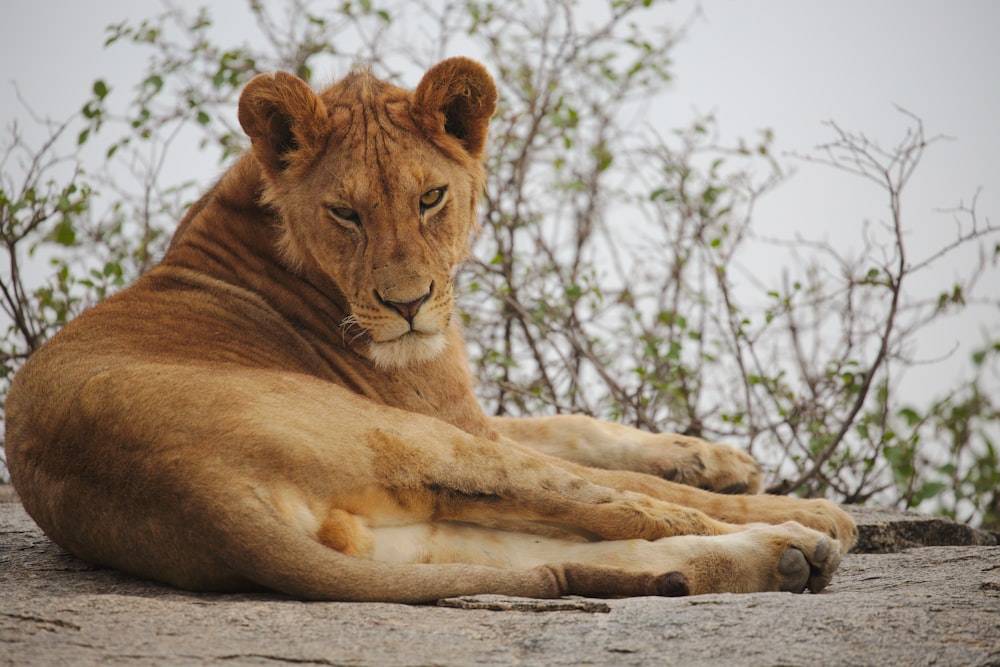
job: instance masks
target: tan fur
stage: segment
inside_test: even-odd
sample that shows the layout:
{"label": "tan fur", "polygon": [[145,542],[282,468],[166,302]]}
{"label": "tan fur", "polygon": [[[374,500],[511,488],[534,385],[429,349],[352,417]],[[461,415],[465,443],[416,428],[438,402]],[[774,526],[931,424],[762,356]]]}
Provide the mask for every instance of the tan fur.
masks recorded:
{"label": "tan fur", "polygon": [[420,602],[458,594],[493,593],[546,597],[571,594],[611,596],[824,588],[856,534],[848,515],[827,501],[716,493],[761,490],[757,463],[736,449],[679,436],[650,434],[577,416],[508,420],[486,418],[473,397],[461,333],[453,319],[453,274],[466,256],[484,183],[483,151],[497,90],[485,69],[459,57],[433,67],[412,94],[358,71],[318,95],[289,74],[261,75],[246,85],[238,116],[253,145],[183,219],[163,261],[131,287],[80,316],[32,357],[16,377],[8,398],[6,448],[13,480],[28,511],[51,538],[83,559],[193,590],[273,589],[304,598]]}

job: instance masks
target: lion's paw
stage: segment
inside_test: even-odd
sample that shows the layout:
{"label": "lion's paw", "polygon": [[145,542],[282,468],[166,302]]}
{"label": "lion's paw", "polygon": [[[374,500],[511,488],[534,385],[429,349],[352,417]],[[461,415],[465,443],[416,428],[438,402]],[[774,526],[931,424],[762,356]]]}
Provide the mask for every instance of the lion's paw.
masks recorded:
{"label": "lion's paw", "polygon": [[829,584],[841,560],[839,544],[816,532],[802,527],[794,522],[790,522],[778,527],[783,533],[788,533],[786,549],[782,552],[777,564],[777,574],[780,591],[800,593],[807,589],[817,593],[821,591]]}
{"label": "lion's paw", "polygon": [[[744,525],[739,532],[716,536],[685,536],[666,538],[654,542],[652,549],[663,549],[662,562],[658,564],[655,556],[645,559],[649,564],[660,565],[663,571],[677,570],[686,577],[690,594],[719,593],[782,592],[802,593],[807,590],[819,593],[829,584],[841,561],[839,544],[827,535],[790,521],[779,525],[763,524]],[[683,554],[685,560],[679,563],[670,557]]]}
{"label": "lion's paw", "polygon": [[792,511],[785,513],[783,519],[792,520],[802,525],[825,534],[838,541],[841,553],[847,553],[857,540],[858,534],[856,523],[850,515],[836,504],[824,499],[788,499],[795,502]]}
{"label": "lion's paw", "polygon": [[808,590],[819,593],[828,585],[841,562],[840,544],[823,534],[793,521],[789,521],[779,525],[756,524],[748,525],[742,536],[731,539],[753,542],[763,558],[763,578],[759,580],[759,590],[765,590],[799,593]]}
{"label": "lion's paw", "polygon": [[711,443],[692,437],[663,434],[661,444],[662,456],[657,460],[651,473],[666,479],[724,494],[760,493],[763,481],[761,466],[749,454],[728,445]]}

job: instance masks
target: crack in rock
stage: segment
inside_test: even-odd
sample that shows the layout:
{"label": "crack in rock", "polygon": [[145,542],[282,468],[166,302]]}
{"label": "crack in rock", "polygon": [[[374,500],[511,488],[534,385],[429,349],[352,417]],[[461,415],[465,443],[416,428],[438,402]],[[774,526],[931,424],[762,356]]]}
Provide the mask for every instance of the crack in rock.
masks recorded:
{"label": "crack in rock", "polygon": [[[82,627],[76,624],[58,619],[48,619],[39,617],[16,614],[6,613],[0,612],[0,616],[19,621],[34,623],[43,629],[52,631],[55,628],[64,628],[76,631],[80,631]],[[54,626],[52,627],[44,627],[46,626]]]}
{"label": "crack in rock", "polygon": [[543,612],[560,611],[579,611],[589,613],[610,613],[611,609],[610,605],[600,600],[577,598],[564,598],[552,600],[535,599],[488,595],[466,596],[442,599],[437,602],[438,606],[464,609],[479,609],[495,611]]}

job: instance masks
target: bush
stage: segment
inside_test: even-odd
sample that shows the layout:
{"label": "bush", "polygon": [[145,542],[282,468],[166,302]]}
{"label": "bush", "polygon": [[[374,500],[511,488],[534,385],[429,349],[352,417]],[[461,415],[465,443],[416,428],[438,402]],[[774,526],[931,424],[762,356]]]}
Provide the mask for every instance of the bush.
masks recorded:
{"label": "bush", "polygon": [[[653,430],[672,430],[742,445],[768,466],[771,492],[929,509],[996,528],[1000,523],[1000,475],[995,448],[1000,415],[991,387],[1000,354],[1000,340],[985,340],[963,382],[940,387],[939,398],[926,405],[904,404],[900,390],[914,364],[911,347],[930,326],[968,308],[998,303],[983,285],[996,280],[999,230],[979,216],[975,198],[949,212],[956,229],[952,242],[925,256],[915,256],[902,210],[910,178],[934,142],[916,116],[901,110],[902,140],[888,147],[832,123],[830,144],[804,159],[870,182],[884,194],[889,220],[858,230],[855,251],[807,238],[760,239],[753,228],[754,203],[781,182],[784,165],[771,153],[771,133],[722,147],[713,117],[697,117],[680,129],[662,127],[642,112],[668,90],[671,48],[687,29],[663,30],[661,2],[611,0],[600,19],[584,25],[568,0],[445,3],[348,1],[322,13],[306,0],[289,0],[279,13],[248,3],[259,32],[250,47],[214,44],[212,14],[171,9],[155,19],[110,27],[106,47],[148,56],[145,75],[128,100],[119,99],[110,83],[98,79],[79,116],[48,127],[48,142],[28,147],[15,126],[3,152],[0,206],[5,268],[2,297],[7,331],[1,350],[0,393],[22,361],[72,316],[133,279],[153,263],[175,223],[205,184],[165,179],[164,164],[185,145],[200,147],[206,161],[226,160],[244,147],[235,120],[235,102],[243,84],[258,72],[285,68],[308,80],[320,69],[341,72],[360,59],[382,76],[410,83],[445,54],[466,53],[481,59],[496,76],[502,102],[492,126],[490,172],[475,259],[461,277],[462,309],[483,404],[494,414],[584,413]],[[775,285],[761,285],[739,267],[765,244],[795,259]],[[921,293],[914,282],[950,256],[979,248],[979,260],[951,283]],[[85,170],[81,148],[100,144],[106,162]],[[128,172],[136,187],[117,187]]]}

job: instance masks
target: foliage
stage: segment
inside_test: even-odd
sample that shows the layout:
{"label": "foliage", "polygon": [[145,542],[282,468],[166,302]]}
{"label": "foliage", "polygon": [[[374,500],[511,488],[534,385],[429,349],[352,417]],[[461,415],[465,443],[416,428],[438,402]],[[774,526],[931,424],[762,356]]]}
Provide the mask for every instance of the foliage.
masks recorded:
{"label": "foliage", "polygon": [[[497,415],[569,411],[610,418],[651,430],[673,430],[742,444],[770,468],[770,491],[922,507],[995,527],[1000,525],[1000,474],[996,460],[1000,412],[993,397],[1000,342],[988,339],[973,357],[967,381],[940,387],[940,397],[923,406],[905,403],[900,389],[917,362],[912,347],[931,326],[963,310],[998,304],[981,286],[996,277],[999,229],[980,219],[975,200],[950,212],[957,229],[952,242],[922,257],[910,249],[914,223],[902,216],[908,183],[935,137],[926,137],[920,119],[903,111],[904,137],[890,148],[831,123],[831,143],[803,159],[872,183],[885,196],[887,221],[859,229],[852,253],[823,240],[760,238],[753,224],[754,204],[784,178],[769,132],[723,147],[713,117],[697,117],[681,129],[665,128],[648,111],[669,92],[672,47],[689,28],[668,29],[664,2],[611,0],[601,9],[582,13],[572,0],[492,2],[446,0],[324,3],[286,0],[280,11],[253,0],[248,3],[256,33],[248,43],[222,45],[209,9],[191,13],[171,7],[156,19],[110,26],[105,47],[147,57],[145,74],[126,100],[104,79],[96,81],[79,117],[49,126],[48,142],[28,147],[14,127],[4,155],[0,207],[4,253],[2,391],[20,363],[72,316],[151,266],[184,209],[206,184],[166,177],[171,157],[194,145],[211,161],[231,158],[244,144],[235,122],[235,102],[243,84],[258,72],[285,68],[310,81],[321,70],[331,79],[358,61],[368,63],[380,75],[409,82],[443,56],[464,53],[481,59],[496,76],[502,100],[491,130],[490,173],[474,260],[461,277],[462,310],[483,401]],[[980,259],[948,285],[921,292],[913,278],[972,248]],[[793,257],[782,276],[767,282],[740,268],[759,251]],[[92,174],[83,169],[82,150],[98,143],[105,160]],[[63,149],[68,133],[77,144]]]}

